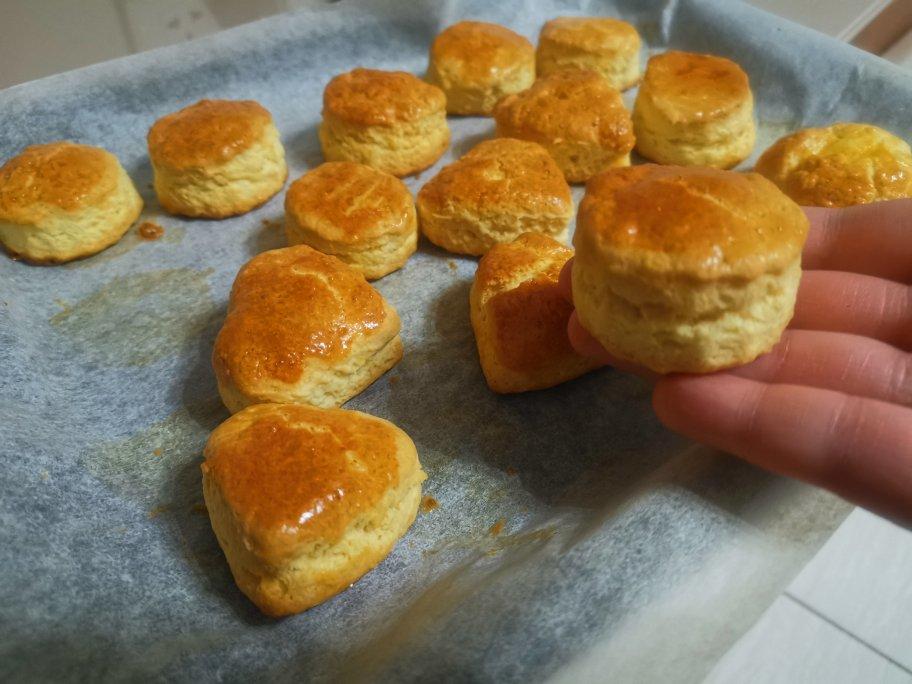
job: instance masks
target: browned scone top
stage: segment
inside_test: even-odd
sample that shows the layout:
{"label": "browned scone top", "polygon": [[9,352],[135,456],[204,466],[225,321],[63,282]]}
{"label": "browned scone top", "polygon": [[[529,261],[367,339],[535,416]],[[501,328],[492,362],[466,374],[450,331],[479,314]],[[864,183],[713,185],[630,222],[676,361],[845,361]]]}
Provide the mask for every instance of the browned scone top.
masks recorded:
{"label": "browned scone top", "polygon": [[393,335],[399,332],[398,315],[366,281],[363,275],[335,258],[321,253],[304,244],[260,253],[241,269],[232,287],[226,320],[216,339],[213,356],[216,373],[231,379],[241,390],[253,393],[259,381],[272,379],[294,384],[301,376],[306,364],[313,360],[329,362],[343,358],[359,339],[378,334]]}
{"label": "browned scone top", "polygon": [[334,77],[325,88],[323,97],[324,115],[329,114],[353,124],[376,126],[391,126],[398,123],[413,122],[431,114],[445,109],[446,97],[440,89],[406,72],[357,68],[349,72]]}
{"label": "browned scone top", "polygon": [[705,122],[727,117],[752,98],[748,76],[736,62],[718,56],[678,51],[668,51],[651,57],[648,61],[639,97],[648,96],[655,107],[672,123]]}
{"label": "browned scone top", "polygon": [[797,203],[808,206],[841,207],[893,199],[912,197],[912,151],[906,142],[882,128],[862,123],[839,123],[824,127],[803,129],[780,139],[762,154],[754,169],[774,182]]}
{"label": "browned scone top", "polygon": [[501,82],[505,72],[510,72],[534,59],[534,47],[526,38],[500,25],[475,21],[462,21],[447,28],[437,35],[431,46],[431,60],[438,68],[445,69],[449,78],[457,79],[464,84],[485,84]]}
{"label": "browned scone top", "polygon": [[395,177],[362,164],[351,162],[327,162],[308,172],[292,184],[287,193],[285,203],[286,213],[320,237],[335,243],[356,244],[383,235],[402,235],[415,231],[415,215],[413,198],[404,183]]}
{"label": "browned scone top", "polygon": [[93,204],[116,190],[120,166],[114,156],[100,148],[63,141],[30,146],[0,167],[0,218],[13,222],[30,223],[38,219],[38,206],[45,205],[65,211],[75,211]]}
{"label": "browned scone top", "polygon": [[505,209],[518,214],[566,214],[573,210],[571,191],[560,170],[545,149],[536,143],[508,138],[497,138],[480,143],[457,161],[445,167],[419,191],[419,201],[426,207],[443,207],[456,202],[464,210],[475,210],[481,213]]}
{"label": "browned scone top", "polygon": [[493,391],[505,393],[528,391],[552,386],[574,378],[596,367],[591,360],[580,357],[572,348],[567,333],[567,325],[574,306],[561,294],[558,286],[559,274],[566,263],[573,255],[573,251],[550,237],[537,233],[525,233],[512,242],[494,245],[480,261],[471,290],[471,316],[481,363],[488,384]]}
{"label": "browned scone top", "polygon": [[567,139],[583,142],[589,142],[624,153],[634,148],[634,137],[630,116],[624,105],[619,91],[611,87],[604,78],[592,72],[568,69],[538,79],[529,89],[506,97],[498,103],[494,113],[499,135],[542,141],[546,140]]}
{"label": "browned scone top", "polygon": [[270,112],[256,102],[249,100],[202,100],[194,104],[158,119],[151,128],[148,135],[149,154],[155,164],[162,164],[177,169],[224,164],[262,139],[263,130],[273,121]]}
{"label": "browned scone top", "polygon": [[749,277],[786,267],[799,256],[807,235],[808,221],[801,209],[772,183],[758,174],[734,172],[708,168],[649,165],[608,170],[590,180],[579,209],[574,243],[578,251],[589,250],[614,253],[619,269],[625,260],[657,272],[686,272],[698,278],[713,278],[726,275]]}
{"label": "browned scone top", "polygon": [[400,471],[398,432],[390,423],[356,412],[337,409],[322,409],[296,404],[258,404],[237,413],[213,431],[204,450],[203,472],[217,488],[230,509],[253,553],[268,563],[278,565],[305,545],[321,541],[330,546],[340,539],[354,519],[378,505],[386,492],[399,485]]}
{"label": "browned scone top", "polygon": [[639,36],[635,28],[627,22],[607,17],[558,17],[545,23],[541,30],[540,39],[568,47],[595,52],[608,52],[638,50],[640,43]]}

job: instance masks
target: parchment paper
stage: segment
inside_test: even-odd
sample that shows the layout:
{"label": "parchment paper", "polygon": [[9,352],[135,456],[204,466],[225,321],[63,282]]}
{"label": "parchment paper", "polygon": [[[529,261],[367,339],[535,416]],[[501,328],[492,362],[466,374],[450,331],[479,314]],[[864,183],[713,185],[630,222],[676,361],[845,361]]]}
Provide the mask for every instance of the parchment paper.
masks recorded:
{"label": "parchment paper", "polygon": [[[583,2],[345,2],[261,21],[204,39],[8,89],[0,94],[0,157],[7,159],[26,145],[64,138],[105,147],[119,156],[146,199],[144,217],[162,224],[166,237],[150,243],[132,233],[103,254],[67,266],[38,268],[0,258],[0,680],[246,680],[569,681],[697,681],[762,612],[850,510],[845,502],[691,445],[662,429],[650,411],[648,386],[607,368],[555,389],[513,397],[496,397],[483,384],[468,318],[468,292],[476,261],[451,256],[424,243],[405,268],[376,284],[401,313],[406,351],[403,363],[347,405],[395,421],[415,439],[438,509],[422,514],[389,558],[347,592],[304,614],[278,622],[262,617],[234,586],[201,504],[199,457],[207,434],[227,416],[217,397],[208,357],[238,267],[258,252],[283,245],[281,195],[247,216],[224,221],[184,220],[164,215],[151,192],[145,135],[155,118],[204,97],[255,98],[271,110],[283,137],[293,178],[322,161],[316,135],[322,88],[331,76],[359,65],[423,73],[429,43],[438,30],[463,17],[504,23],[534,40],[544,19],[563,14],[610,14],[634,21],[652,50],[670,46],[731,56],[748,71],[755,91],[761,132],[757,151],[791,128],[848,119],[871,121],[909,139],[912,84],[903,73],[880,60],[742,5],[714,0]],[[445,164],[493,132],[490,118],[451,119],[454,136]],[[414,191],[434,173],[433,169],[408,182]]]}

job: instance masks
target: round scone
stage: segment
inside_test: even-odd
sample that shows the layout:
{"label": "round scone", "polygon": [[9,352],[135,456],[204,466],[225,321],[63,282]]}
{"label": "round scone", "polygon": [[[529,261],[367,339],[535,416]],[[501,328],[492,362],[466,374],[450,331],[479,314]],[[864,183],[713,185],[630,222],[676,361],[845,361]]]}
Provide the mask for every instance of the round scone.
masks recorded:
{"label": "round scone", "polygon": [[617,19],[598,17],[559,17],[544,24],[540,33],[536,55],[536,68],[538,76],[544,76],[561,70],[570,69],[590,70],[600,74],[616,89],[625,90],[635,85],[640,80],[640,56],[641,40],[639,34],[631,24]]}
{"label": "round scone", "polygon": [[384,420],[360,412],[295,405],[260,404],[233,415],[211,433],[204,450],[203,493],[211,524],[239,588],[263,612],[276,618],[305,610],[340,593],[385,558],[414,521],[421,496],[421,483],[426,479],[413,442],[404,431]]}
{"label": "round scone", "polygon": [[283,147],[270,113],[255,101],[203,100],[176,112],[162,117],[153,124],[148,135],[148,150],[154,173],[154,185],[160,204],[167,212],[191,217],[222,218],[245,213],[262,204],[281,190],[288,175]]}
{"label": "round scone", "polygon": [[878,201],[912,197],[912,151],[906,142],[880,127],[861,123],[838,123],[824,128],[807,128],[782,138],[763,153],[756,163],[755,171],[770,179],[797,203],[807,206],[840,207],[869,203]]}
{"label": "round scone", "polygon": [[511,241],[523,233],[532,231],[563,239],[573,212],[571,191],[557,165],[544,148],[535,143],[507,138],[500,138],[482,142],[457,161],[445,167],[421,188],[417,198],[419,221],[422,232],[431,242],[451,252],[481,256],[496,244]]}
{"label": "round scone", "polygon": [[131,180],[115,156],[100,148],[63,141],[29,147],[0,167],[0,241],[11,256],[35,263],[61,263],[94,254],[117,242],[140,215],[143,203]]}
{"label": "round scone", "polygon": [[735,62],[716,56],[675,51],[669,51],[650,58],[634,106],[633,119],[637,151],[644,157],[663,164],[731,168],[747,158],[753,150],[756,135],[753,111],[753,97],[747,75]]}
{"label": "round scone", "polygon": [[463,21],[448,27],[437,36],[431,46],[427,76],[428,81],[440,87],[446,95],[446,109],[450,114],[490,116],[497,102],[506,95],[521,91],[531,86],[535,79],[535,58],[534,47],[527,39],[500,25],[474,21]]}
{"label": "round scone", "polygon": [[500,100],[494,112],[498,136],[516,138],[539,143],[551,154],[569,183],[583,182],[595,174],[608,168],[629,165],[634,139],[630,116],[623,104],[619,91],[595,72],[572,70],[559,72],[539,79],[528,89]]}
{"label": "round scone", "polygon": [[359,393],[402,358],[400,320],[396,312],[375,289],[368,284],[362,274],[336,258],[321,253],[304,244],[261,253],[249,261],[237,275],[230,294],[226,319],[216,338],[212,360],[220,394],[226,407],[233,412],[255,403],[298,403],[335,408]]}
{"label": "round scone", "polygon": [[580,207],[574,241],[576,252],[572,272],[573,299],[581,325],[615,357],[644,366],[658,373],[681,372],[704,373],[746,363],[771,349],[792,317],[801,268],[801,252],[808,232],[808,221],[801,209],[763,176],[707,168],[643,165],[605,172],[590,181]]}
{"label": "round scone", "polygon": [[322,122],[318,133],[326,161],[349,161],[361,163],[396,176],[406,176],[422,170],[436,162],[449,146],[450,133],[446,120],[446,97],[440,89],[404,72],[382,71],[359,68],[333,78],[324,90]]}
{"label": "round scone", "polygon": [[306,244],[324,253],[333,255],[361,272],[369,279],[377,279],[402,267],[416,249],[418,233],[415,206],[409,189],[394,176],[355,162],[328,162],[305,174],[290,186],[285,198],[285,230],[289,244]]}
{"label": "round scone", "polygon": [[526,232],[511,243],[495,245],[479,262],[470,293],[470,314],[482,369],[489,387],[495,392],[504,393],[522,392],[550,387],[576,378],[599,365],[577,354],[571,346],[567,333],[567,326],[573,308],[560,291],[557,285],[561,269],[573,255],[573,250],[544,235]]}

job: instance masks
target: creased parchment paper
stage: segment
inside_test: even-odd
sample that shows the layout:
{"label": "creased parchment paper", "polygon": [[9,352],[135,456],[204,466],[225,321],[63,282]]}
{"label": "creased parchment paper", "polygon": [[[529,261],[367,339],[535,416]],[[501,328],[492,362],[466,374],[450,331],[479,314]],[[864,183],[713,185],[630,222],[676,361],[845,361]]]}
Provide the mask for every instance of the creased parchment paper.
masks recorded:
{"label": "creased parchment paper", "polygon": [[[438,29],[467,16],[503,23],[534,40],[544,20],[562,14],[615,14],[636,23],[651,51],[668,46],[727,55],[744,66],[755,89],[760,127],[759,151],[790,128],[847,119],[869,121],[911,137],[912,83],[902,72],[872,57],[734,2],[712,0],[585,2],[342,2],[261,21],[204,39],[11,88],[0,93],[0,157],[7,159],[26,145],[64,138],[105,147],[119,156],[146,199],[144,216],[165,228],[163,239],[145,242],[134,231],[103,254],[62,267],[34,267],[0,258],[0,634],[0,680],[339,681],[696,681],[747,629],[847,514],[849,506],[837,499],[687,443],[661,428],[650,410],[648,386],[607,368],[555,389],[513,397],[496,397],[483,384],[468,318],[468,292],[476,261],[449,255],[425,243],[404,268],[376,285],[401,313],[406,351],[403,362],[347,406],[392,420],[413,436],[428,474],[426,489],[440,507],[421,515],[387,560],[342,595],[302,615],[280,621],[263,618],[235,588],[202,506],[199,463],[205,438],[227,416],[218,399],[208,357],[237,268],[259,251],[282,246],[282,194],[247,216],[224,221],[186,220],[164,215],[153,196],[144,136],[155,118],[204,97],[256,98],[275,114],[294,178],[321,161],[316,133],[323,87],[332,75],[360,66],[424,72],[428,45]],[[447,163],[493,132],[491,119],[456,118]],[[415,191],[434,169],[408,181]]]}

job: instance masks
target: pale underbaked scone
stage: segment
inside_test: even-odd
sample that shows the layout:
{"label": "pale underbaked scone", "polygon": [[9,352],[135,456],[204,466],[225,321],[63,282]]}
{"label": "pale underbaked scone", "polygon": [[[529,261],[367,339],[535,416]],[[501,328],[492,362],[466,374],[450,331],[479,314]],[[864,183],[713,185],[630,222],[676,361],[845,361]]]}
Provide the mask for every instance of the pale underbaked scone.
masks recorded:
{"label": "pale underbaked scone", "polygon": [[753,112],[753,96],[747,75],[735,62],[716,56],[676,51],[669,51],[650,58],[634,106],[633,119],[637,150],[643,157],[662,164],[731,168],[747,158],[753,150],[756,134]]}
{"label": "pale underbaked scone", "polygon": [[630,116],[623,104],[619,91],[595,72],[571,70],[558,72],[539,79],[527,90],[504,98],[497,106],[494,114],[498,136],[516,138],[539,143],[552,155],[569,183],[583,182],[606,168],[630,165],[630,152],[635,143]]}
{"label": "pale underbaked scone", "polygon": [[826,127],[803,129],[780,139],[762,154],[755,165],[755,171],[770,179],[797,203],[805,206],[840,207],[869,203],[878,201],[912,197],[912,151],[906,142],[880,127],[861,123],[838,123]]}
{"label": "pale underbaked scone", "polygon": [[226,407],[233,412],[255,403],[300,403],[323,407],[336,407],[358,394],[401,359],[400,320],[394,308],[355,269],[308,246],[301,245],[263,252],[249,261],[237,275],[231,291],[226,319],[216,339],[212,359],[220,394]]}
{"label": "pale underbaked scone", "polygon": [[303,611],[338,594],[383,560],[415,519],[421,495],[421,483],[425,479],[414,444],[405,432],[387,421],[360,412],[284,404],[258,404],[232,416],[213,431],[204,449],[203,493],[213,529],[239,588],[267,615],[277,617]]}
{"label": "pale underbaked scone", "polygon": [[0,168],[0,241],[11,256],[35,263],[60,263],[94,254],[117,242],[140,215],[143,203],[131,180],[115,156],[100,148],[63,141],[30,146]]}
{"label": "pale underbaked scone", "polygon": [[324,90],[322,120],[318,133],[326,161],[349,161],[361,163],[396,176],[408,176],[431,166],[446,151],[450,141],[450,133],[446,120],[446,98],[442,90],[407,73],[358,68],[333,78]]}
{"label": "pale underbaked scone", "polygon": [[640,54],[641,42],[639,34],[631,24],[617,19],[601,17],[559,17],[545,23],[540,33],[536,55],[537,76],[544,76],[561,70],[570,69],[590,70],[600,74],[616,89],[625,90],[635,85],[640,80]]}
{"label": "pale underbaked scone", "polygon": [[419,223],[423,234],[433,243],[452,252],[473,255],[482,255],[496,244],[511,241],[525,232],[533,231],[564,239],[573,210],[571,191],[560,170],[544,148],[534,143],[506,138],[483,141],[456,162],[445,167],[420,190],[417,200]]}
{"label": "pale underbaked scone", "polygon": [[255,101],[204,100],[158,119],[150,129],[147,140],[150,160],[154,171],[154,186],[161,206],[170,213],[192,217],[223,218],[247,212],[262,204],[281,190],[288,175],[282,143],[270,113]]}
{"label": "pale underbaked scone", "polygon": [[792,316],[801,269],[801,252],[808,230],[808,220],[799,207],[763,176],[705,168],[644,165],[605,172],[590,181],[580,207],[574,241],[576,252],[572,272],[573,299],[581,325],[615,357],[645,366],[658,373],[681,372],[704,373],[746,363],[773,348]]}
{"label": "pale underbaked scone", "polygon": [[306,244],[324,253],[332,255],[360,271],[369,279],[377,279],[402,267],[416,249],[418,235],[415,205],[409,189],[396,177],[364,165],[352,162],[328,162],[305,174],[290,186],[285,199],[285,230],[289,244]]}
{"label": "pale underbaked scone", "polygon": [[446,95],[448,113],[460,115],[490,115],[497,102],[504,96],[528,88],[535,80],[535,49],[527,39],[500,25],[474,21],[463,21],[449,27],[437,35],[431,46],[427,76],[428,81],[440,87]]}
{"label": "pale underbaked scone", "polygon": [[527,232],[511,243],[495,245],[479,262],[470,294],[470,314],[482,369],[490,389],[499,393],[515,393],[551,387],[580,376],[599,365],[579,355],[571,347],[567,333],[567,325],[573,308],[558,289],[558,279],[562,268],[573,255],[573,250],[544,235]]}

